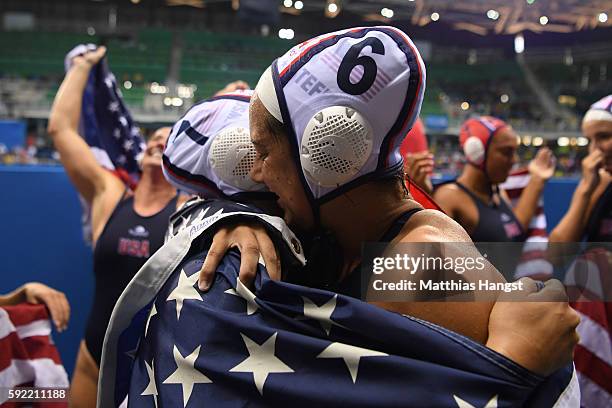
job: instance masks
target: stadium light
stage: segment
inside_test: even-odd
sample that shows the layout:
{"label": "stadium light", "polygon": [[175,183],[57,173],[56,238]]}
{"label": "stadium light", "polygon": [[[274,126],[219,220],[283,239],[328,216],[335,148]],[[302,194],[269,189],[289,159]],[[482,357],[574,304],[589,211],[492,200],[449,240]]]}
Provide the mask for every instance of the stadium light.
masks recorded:
{"label": "stadium light", "polygon": [[541,25],[545,25],[547,24],[549,20],[547,16],[544,15],[539,18],[539,21]]}
{"label": "stadium light", "polygon": [[96,33],[96,31],[94,27],[93,26],[89,26],[87,29],[87,34],[90,36],[94,36]]}
{"label": "stadium light", "polygon": [[558,146],[564,147],[569,145],[570,141],[568,137],[560,137],[557,141]]}
{"label": "stadium light", "polygon": [[514,43],[515,52],[518,54],[523,53],[525,49],[525,46],[524,37],[522,33],[520,33],[515,36]]}
{"label": "stadium light", "polygon": [[435,12],[431,14],[431,20],[434,21],[438,21],[440,17],[439,13]]}
{"label": "stadium light", "polygon": [[128,80],[124,81],[123,85],[125,89],[131,89],[132,87],[132,82]]}
{"label": "stadium light", "polygon": [[328,11],[331,13],[335,13],[338,9],[337,5],[335,3],[332,3],[328,4]]}
{"label": "stadium light", "polygon": [[604,23],[607,22],[608,18],[608,17],[607,13],[603,12],[601,12],[598,16],[598,20],[600,23]]}
{"label": "stadium light", "polygon": [[537,147],[542,146],[543,142],[543,138],[539,136],[537,136],[533,138],[532,145]]}
{"label": "stadium light", "polygon": [[284,0],[283,4],[284,6],[284,7],[288,8],[292,7],[293,3],[293,1],[291,0]]}
{"label": "stadium light", "polygon": [[588,138],[581,136],[577,138],[577,145],[580,146],[586,146],[590,143],[589,142]]}
{"label": "stadium light", "polygon": [[524,135],[522,139],[522,144],[526,146],[530,146],[532,142],[532,137],[529,135]]}
{"label": "stadium light", "polygon": [[502,94],[500,97],[501,104],[502,103],[507,103],[509,100],[509,96],[506,94]]}
{"label": "stadium light", "polygon": [[467,110],[469,109],[470,105],[467,101],[463,101],[460,106],[462,110],[466,111]]}
{"label": "stadium light", "polygon": [[394,11],[391,9],[384,7],[386,8],[381,9],[381,12],[380,12],[382,16],[388,18],[392,18],[394,14]]}
{"label": "stadium light", "polygon": [[299,0],[294,3],[294,7],[298,10],[304,9],[303,8],[304,5],[303,2]]}
{"label": "stadium light", "polygon": [[487,11],[487,17],[493,20],[497,20],[499,18],[500,14],[499,12],[493,9],[491,9]]}
{"label": "stadium light", "polygon": [[282,28],[284,29],[280,29],[278,33],[279,38],[284,39],[290,40],[294,38],[294,30],[290,29],[288,29]]}

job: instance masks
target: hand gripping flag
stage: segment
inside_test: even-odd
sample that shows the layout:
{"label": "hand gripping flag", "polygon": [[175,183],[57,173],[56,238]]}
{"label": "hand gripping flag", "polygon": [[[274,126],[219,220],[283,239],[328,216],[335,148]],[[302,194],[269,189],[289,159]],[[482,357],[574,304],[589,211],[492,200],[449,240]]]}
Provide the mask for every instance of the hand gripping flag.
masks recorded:
{"label": "hand gripping flag", "polygon": [[[138,160],[146,146],[145,142],[122,99],[122,94],[117,85],[115,77],[109,69],[106,57],[97,64],[91,70],[82,100],[81,119],[79,125],[79,133],[87,142],[100,165],[117,175],[125,184],[134,189],[140,177],[140,169],[138,165]],[[66,72],[72,67],[72,58],[97,49],[94,44],[80,44],[75,47],[66,55],[64,63]],[[91,216],[89,206],[81,196],[83,235],[86,242],[91,242]]]}
{"label": "hand gripping flag", "polygon": [[[62,364],[58,351],[51,338],[51,324],[47,310],[44,305],[36,305],[24,303],[13,306],[7,306],[0,308],[0,407],[13,407],[22,406],[22,403],[12,402],[7,402],[8,395],[7,390],[17,387],[39,387],[68,388],[68,376]],[[67,403],[63,402],[30,403],[29,406],[54,408],[67,407]]]}
{"label": "hand gripping flag", "polygon": [[192,209],[199,220],[183,229],[150,258],[128,286],[115,307],[105,339],[97,406],[164,407],[213,406],[296,406],[419,407],[544,407],[579,406],[579,392],[571,365],[544,380],[493,351],[460,335],[425,321],[393,313],[355,299],[329,292],[270,280],[261,265],[252,291],[237,281],[240,261],[238,253],[230,252],[217,270],[214,284],[206,294],[197,289],[197,278],[216,224],[232,217],[249,217],[263,221],[283,256],[283,269],[287,268],[287,258],[300,258],[301,248],[281,219],[252,213],[244,206],[203,200]]}
{"label": "hand gripping flag", "polygon": [[[92,68],[83,97],[82,113],[79,128],[80,133],[88,143],[101,165],[110,170],[116,170],[121,179],[133,188],[137,184],[140,174],[138,159],[146,147],[144,140],[133,120],[122,98],[122,94],[117,84],[115,77],[109,68],[106,56]],[[93,44],[75,46],[66,56],[65,63],[66,72],[70,67],[72,59],[96,48]]]}

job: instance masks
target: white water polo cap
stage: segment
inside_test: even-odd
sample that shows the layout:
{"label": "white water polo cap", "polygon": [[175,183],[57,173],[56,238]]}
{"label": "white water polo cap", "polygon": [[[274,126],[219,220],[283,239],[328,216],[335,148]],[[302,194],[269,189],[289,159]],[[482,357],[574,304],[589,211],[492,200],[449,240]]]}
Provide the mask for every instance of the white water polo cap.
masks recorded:
{"label": "white water polo cap", "polygon": [[583,123],[591,121],[612,121],[612,95],[608,95],[593,104],[586,113],[583,119]]}
{"label": "white water polo cap", "polygon": [[389,174],[401,168],[402,160],[399,150],[403,137],[412,126],[419,114],[425,88],[425,66],[415,46],[405,33],[395,27],[381,26],[349,29],[319,36],[296,46],[272,63],[262,76],[255,90],[258,97],[271,115],[284,124],[290,138],[294,159],[300,166],[307,192],[314,201],[321,202],[336,196],[373,176]]}
{"label": "white water polo cap", "polygon": [[240,193],[265,191],[265,185],[253,182],[249,175],[255,159],[255,150],[250,138],[248,114],[249,101],[253,91],[237,91],[232,93],[217,96],[194,105],[172,128],[163,156],[163,172],[169,182],[181,190],[207,197],[231,196]]}

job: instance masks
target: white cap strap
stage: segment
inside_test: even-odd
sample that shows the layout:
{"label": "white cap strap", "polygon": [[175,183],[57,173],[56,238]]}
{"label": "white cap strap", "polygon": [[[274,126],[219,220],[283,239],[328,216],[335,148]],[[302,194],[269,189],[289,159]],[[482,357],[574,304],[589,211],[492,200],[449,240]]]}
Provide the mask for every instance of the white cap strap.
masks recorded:
{"label": "white cap strap", "polygon": [[283,123],[282,115],[281,112],[273,81],[271,67],[268,67],[261,77],[255,89],[255,93],[269,113],[280,122]]}

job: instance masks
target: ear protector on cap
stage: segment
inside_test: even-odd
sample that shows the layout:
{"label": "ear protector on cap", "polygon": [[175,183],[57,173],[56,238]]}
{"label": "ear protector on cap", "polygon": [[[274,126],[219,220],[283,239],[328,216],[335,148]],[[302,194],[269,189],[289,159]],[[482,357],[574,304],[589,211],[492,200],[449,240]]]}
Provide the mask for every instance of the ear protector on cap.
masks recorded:
{"label": "ear protector on cap", "polygon": [[469,136],[466,140],[463,146],[463,150],[466,157],[470,162],[479,166],[484,163],[485,153],[486,152],[485,145],[481,139],[475,136]]}
{"label": "ear protector on cap", "polygon": [[250,139],[248,112],[251,90],[217,96],[201,102],[191,107],[187,113],[174,125],[163,155],[162,169],[169,182],[181,190],[205,197],[231,197],[238,194],[255,192],[260,193],[265,191],[265,185],[256,183],[250,179],[249,174],[256,157],[255,149]]}
{"label": "ear protector on cap", "polygon": [[481,117],[469,119],[462,125],[460,133],[460,144],[468,162],[483,170],[485,166],[487,151],[492,138],[496,132],[507,125],[504,121],[491,117]]}
{"label": "ear protector on cap", "polygon": [[209,162],[212,169],[219,179],[230,185],[242,190],[250,190],[258,185],[249,176],[250,171],[253,166],[256,155],[255,148],[251,141],[249,131],[243,127],[232,127],[224,129],[215,136],[210,149],[209,156]]}
{"label": "ear protector on cap", "polygon": [[348,181],[359,172],[371,154],[372,148],[372,129],[366,118],[362,114],[351,108],[340,106],[330,106],[316,113],[307,124],[302,138],[300,156],[301,164],[307,177],[322,186],[329,187],[340,185]]}

